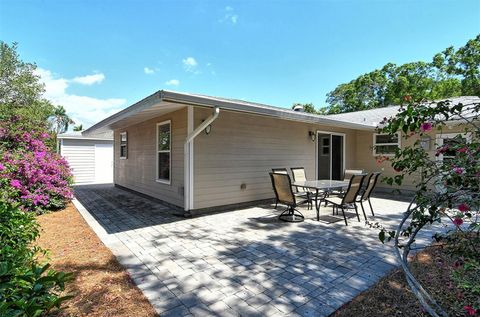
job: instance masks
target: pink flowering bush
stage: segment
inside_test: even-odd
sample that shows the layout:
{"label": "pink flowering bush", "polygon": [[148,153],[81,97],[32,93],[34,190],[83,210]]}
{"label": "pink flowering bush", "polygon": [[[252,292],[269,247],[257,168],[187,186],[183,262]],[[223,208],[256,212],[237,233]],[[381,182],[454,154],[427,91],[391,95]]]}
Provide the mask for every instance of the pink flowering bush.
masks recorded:
{"label": "pink flowering bush", "polygon": [[[458,299],[456,315],[465,315],[476,316],[480,310],[480,136],[480,103],[476,101],[454,104],[449,101],[415,104],[407,100],[408,104],[404,105],[396,116],[389,119],[385,118],[379,132],[393,135],[401,130],[403,139],[416,138],[412,146],[406,146],[398,150],[390,160],[391,165],[398,173],[394,176],[384,178],[386,183],[401,185],[406,175],[414,175],[420,180],[416,182],[415,209],[409,222],[398,232],[381,229],[379,236],[381,241],[404,237],[413,237],[426,226],[440,222],[446,222],[450,229],[447,233],[436,233],[434,236],[437,241],[443,243],[444,249],[448,254],[458,260],[453,272],[453,279],[462,291],[461,298]],[[409,248],[409,245],[401,244],[402,249]],[[448,138],[441,138],[444,134],[448,134]],[[421,144],[426,141],[428,146]]]}
{"label": "pink flowering bush", "polygon": [[72,182],[72,176],[67,162],[46,145],[51,136],[40,127],[33,128],[24,121],[17,117],[12,117],[9,121],[0,121],[0,198],[10,203],[20,203],[21,208],[27,211],[33,211],[37,213],[62,208],[71,199],[73,194],[71,186]]}

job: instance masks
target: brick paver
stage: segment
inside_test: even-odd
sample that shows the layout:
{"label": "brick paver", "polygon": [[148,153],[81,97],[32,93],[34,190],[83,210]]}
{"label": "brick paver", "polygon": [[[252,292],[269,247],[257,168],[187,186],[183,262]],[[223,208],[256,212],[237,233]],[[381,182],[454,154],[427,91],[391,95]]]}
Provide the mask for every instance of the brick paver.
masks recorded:
{"label": "brick paver", "polygon": [[[191,218],[178,217],[173,210],[154,201],[109,185],[80,186],[75,189],[76,205],[89,224],[115,255],[161,316],[326,316],[370,286],[397,265],[391,245],[382,245],[378,240],[378,229],[373,229],[351,217],[347,228],[342,221],[332,223],[322,223],[314,220],[315,212],[302,209],[307,219],[301,223],[284,223],[277,220],[278,212],[271,206],[258,207]],[[374,197],[372,201],[377,217],[369,219],[389,226],[397,224],[408,203]],[[322,214],[331,214],[331,208],[322,208]]]}

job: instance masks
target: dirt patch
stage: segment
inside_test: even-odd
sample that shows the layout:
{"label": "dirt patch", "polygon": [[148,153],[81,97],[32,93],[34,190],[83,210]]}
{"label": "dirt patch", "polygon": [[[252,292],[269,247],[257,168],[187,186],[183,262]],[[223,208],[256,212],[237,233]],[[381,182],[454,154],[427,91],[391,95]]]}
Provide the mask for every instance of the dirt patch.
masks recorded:
{"label": "dirt patch", "polygon": [[69,205],[65,210],[37,217],[43,231],[37,245],[50,250],[49,257],[54,268],[62,271],[74,273],[74,280],[67,285],[67,292],[76,296],[67,302],[65,310],[59,313],[59,316],[138,316],[155,316],[155,311],[141,292],[133,283],[127,273],[117,261],[109,249],[104,246],[73,205]]}
{"label": "dirt patch", "polygon": [[[350,302],[344,305],[332,315],[336,317],[355,316],[430,316],[422,308],[417,299],[411,291],[404,276],[403,270],[396,269],[382,279],[372,287],[359,295]],[[457,288],[451,278],[452,272],[455,268],[455,260],[451,257],[440,247],[432,247],[417,254],[412,260],[410,266],[412,273],[422,285],[432,296],[447,312],[451,316],[465,316],[466,314],[462,302],[463,295],[462,290]]]}

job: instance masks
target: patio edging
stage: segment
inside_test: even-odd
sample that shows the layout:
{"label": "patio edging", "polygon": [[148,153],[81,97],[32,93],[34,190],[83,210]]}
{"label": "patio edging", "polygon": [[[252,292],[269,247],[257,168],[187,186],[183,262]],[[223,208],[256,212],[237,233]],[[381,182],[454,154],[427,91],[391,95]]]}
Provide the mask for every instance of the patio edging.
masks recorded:
{"label": "patio edging", "polygon": [[165,312],[167,310],[160,308],[156,301],[159,298],[151,292],[146,292],[147,288],[151,286],[152,282],[161,282],[156,276],[141,260],[136,257],[134,257],[132,262],[131,253],[127,246],[122,243],[114,234],[108,234],[105,230],[83,205],[75,198],[71,201],[83,218],[105,246],[110,249],[110,250],[117,260],[127,272],[135,285],[140,289],[142,293],[147,299],[158,314]]}

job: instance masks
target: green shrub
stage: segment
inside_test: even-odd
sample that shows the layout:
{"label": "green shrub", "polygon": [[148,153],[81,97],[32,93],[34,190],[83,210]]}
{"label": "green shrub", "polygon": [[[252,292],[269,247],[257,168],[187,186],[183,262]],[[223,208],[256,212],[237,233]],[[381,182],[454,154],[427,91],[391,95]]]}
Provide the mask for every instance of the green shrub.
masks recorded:
{"label": "green shrub", "polygon": [[38,247],[32,245],[39,235],[39,226],[33,213],[21,211],[18,207],[0,201],[0,316],[40,316],[55,308],[60,308],[61,304],[71,296],[60,296],[64,289],[65,282],[71,278],[72,275],[50,269],[50,265],[39,263],[37,256],[45,252]]}

